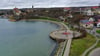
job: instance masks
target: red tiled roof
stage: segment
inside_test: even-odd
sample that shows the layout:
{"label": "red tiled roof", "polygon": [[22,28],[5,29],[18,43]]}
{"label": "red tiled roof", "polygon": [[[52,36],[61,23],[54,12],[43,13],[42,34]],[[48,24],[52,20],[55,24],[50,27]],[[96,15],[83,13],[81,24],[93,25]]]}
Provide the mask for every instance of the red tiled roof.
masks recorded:
{"label": "red tiled roof", "polygon": [[98,6],[94,6],[90,8],[92,8],[96,9],[94,8],[100,8]]}
{"label": "red tiled roof", "polygon": [[14,10],[17,10],[19,8],[14,8]]}

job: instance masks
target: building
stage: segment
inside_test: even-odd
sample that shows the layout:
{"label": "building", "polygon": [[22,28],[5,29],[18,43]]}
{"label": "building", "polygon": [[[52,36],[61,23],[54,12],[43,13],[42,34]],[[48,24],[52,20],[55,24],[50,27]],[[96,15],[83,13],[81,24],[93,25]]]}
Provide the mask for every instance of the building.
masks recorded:
{"label": "building", "polygon": [[80,25],[84,27],[85,28],[92,28],[93,26],[93,25],[89,20],[85,19],[86,20],[81,20],[80,23]]}

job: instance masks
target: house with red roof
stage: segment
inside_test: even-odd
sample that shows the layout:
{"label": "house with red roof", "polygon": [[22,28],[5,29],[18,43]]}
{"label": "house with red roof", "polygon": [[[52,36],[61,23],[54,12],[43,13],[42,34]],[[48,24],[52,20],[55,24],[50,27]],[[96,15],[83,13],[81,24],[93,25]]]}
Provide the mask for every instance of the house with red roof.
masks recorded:
{"label": "house with red roof", "polygon": [[65,11],[71,10],[71,8],[67,7],[65,7],[64,10]]}
{"label": "house with red roof", "polygon": [[21,13],[21,12],[18,8],[14,8],[13,11],[15,15],[19,16]]}
{"label": "house with red roof", "polygon": [[84,27],[85,28],[92,28],[93,26],[93,22],[92,22],[87,19],[82,19],[84,20],[80,20],[80,25]]}

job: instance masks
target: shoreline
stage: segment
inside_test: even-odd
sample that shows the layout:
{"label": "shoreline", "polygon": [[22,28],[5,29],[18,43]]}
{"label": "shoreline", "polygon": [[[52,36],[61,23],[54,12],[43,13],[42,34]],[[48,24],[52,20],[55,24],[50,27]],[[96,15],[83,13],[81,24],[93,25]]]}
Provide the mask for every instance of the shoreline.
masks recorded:
{"label": "shoreline", "polygon": [[54,47],[55,48],[52,48],[50,55],[50,56],[54,56],[56,51],[59,44],[58,45],[57,41]]}

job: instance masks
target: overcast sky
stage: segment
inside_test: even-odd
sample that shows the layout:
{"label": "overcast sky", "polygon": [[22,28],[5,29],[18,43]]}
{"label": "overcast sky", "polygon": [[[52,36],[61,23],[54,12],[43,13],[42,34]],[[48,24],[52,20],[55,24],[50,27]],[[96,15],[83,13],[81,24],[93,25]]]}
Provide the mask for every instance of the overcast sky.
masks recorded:
{"label": "overcast sky", "polygon": [[11,8],[11,9],[15,7],[15,6],[19,8],[30,8],[33,4],[34,6],[35,7],[64,7],[77,6],[94,6],[99,4],[100,2],[100,0],[0,0],[0,9],[4,9]]}

